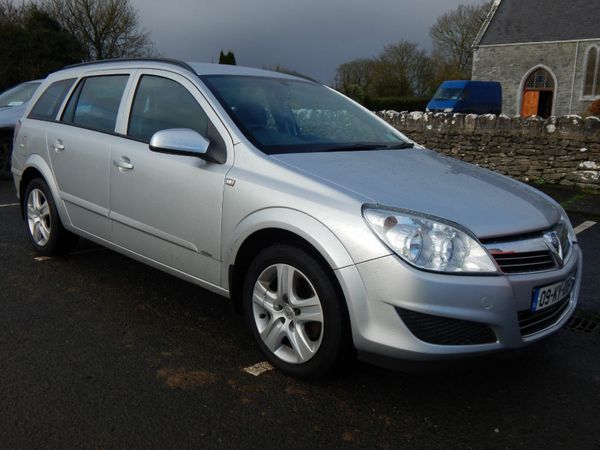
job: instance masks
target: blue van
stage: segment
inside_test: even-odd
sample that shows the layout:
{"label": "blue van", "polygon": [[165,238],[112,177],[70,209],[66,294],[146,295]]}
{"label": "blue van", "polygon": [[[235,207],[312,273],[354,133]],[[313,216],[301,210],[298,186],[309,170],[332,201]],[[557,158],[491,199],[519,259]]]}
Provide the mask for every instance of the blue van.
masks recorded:
{"label": "blue van", "polygon": [[440,86],[432,99],[427,106],[427,110],[432,112],[488,114],[501,114],[502,110],[502,90],[500,82],[486,81],[476,81],[455,80],[451,81],[444,81]]}

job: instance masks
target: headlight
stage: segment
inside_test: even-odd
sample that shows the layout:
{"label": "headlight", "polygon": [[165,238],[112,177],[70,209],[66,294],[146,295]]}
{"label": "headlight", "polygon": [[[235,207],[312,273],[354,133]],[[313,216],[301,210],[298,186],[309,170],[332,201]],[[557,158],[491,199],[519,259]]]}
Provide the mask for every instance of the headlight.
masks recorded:
{"label": "headlight", "polygon": [[444,113],[452,113],[454,110],[454,108],[446,108],[445,110],[444,108]]}
{"label": "headlight", "polygon": [[573,243],[577,243],[577,236],[565,210],[561,207],[561,217],[560,224],[561,224],[566,228],[568,235],[568,240]]}
{"label": "headlight", "polygon": [[393,251],[406,262],[421,269],[440,272],[453,273],[497,273],[498,269],[484,247],[473,237],[466,230],[460,229],[458,225],[448,223],[443,220],[409,212],[369,207],[365,206],[363,210],[363,215],[366,221],[378,237]]}

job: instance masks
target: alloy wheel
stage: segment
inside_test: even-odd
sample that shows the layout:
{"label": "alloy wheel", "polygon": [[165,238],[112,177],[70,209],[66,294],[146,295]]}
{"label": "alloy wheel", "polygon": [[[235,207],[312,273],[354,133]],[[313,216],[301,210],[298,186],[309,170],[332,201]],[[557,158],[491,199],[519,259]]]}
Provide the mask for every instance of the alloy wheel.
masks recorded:
{"label": "alloy wheel", "polygon": [[43,247],[47,244],[50,238],[51,230],[51,224],[50,207],[47,198],[41,190],[36,188],[30,191],[27,201],[27,219],[30,233],[34,241],[38,246]]}
{"label": "alloy wheel", "polygon": [[318,294],[309,279],[299,269],[287,264],[275,264],[264,269],[259,276],[254,286],[252,302],[254,320],[262,341],[273,354],[282,360],[291,364],[301,364],[310,360],[318,351],[322,341],[324,321],[323,310]]}

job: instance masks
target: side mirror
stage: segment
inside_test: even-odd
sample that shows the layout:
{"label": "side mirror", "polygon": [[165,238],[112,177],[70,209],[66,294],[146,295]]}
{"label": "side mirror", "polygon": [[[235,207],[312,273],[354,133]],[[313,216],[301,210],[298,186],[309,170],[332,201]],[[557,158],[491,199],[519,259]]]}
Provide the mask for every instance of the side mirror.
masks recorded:
{"label": "side mirror", "polygon": [[207,154],[210,143],[210,141],[194,130],[180,128],[182,129],[169,129],[158,131],[151,138],[149,146],[150,150],[157,152],[177,155],[194,156],[204,159],[211,159]]}

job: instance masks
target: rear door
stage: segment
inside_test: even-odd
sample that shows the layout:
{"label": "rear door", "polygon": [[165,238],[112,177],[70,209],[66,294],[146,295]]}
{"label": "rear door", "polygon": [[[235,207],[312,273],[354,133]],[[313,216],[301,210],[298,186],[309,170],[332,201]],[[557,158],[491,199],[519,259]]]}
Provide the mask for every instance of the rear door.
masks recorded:
{"label": "rear door", "polygon": [[126,71],[92,73],[80,79],[70,97],[58,122],[48,123],[47,130],[47,142],[49,157],[57,184],[72,225],[85,232],[106,240],[111,239],[111,225],[108,216],[110,207],[109,200],[110,150],[117,139],[115,129],[123,97],[131,75]]}
{"label": "rear door", "polygon": [[[167,71],[145,70],[136,74],[136,89],[132,90],[128,118],[120,132],[128,137],[122,138],[111,150],[110,199],[111,209],[110,216],[113,221],[114,243],[170,268],[215,285],[220,285],[220,246],[222,201],[225,176],[232,163],[232,143],[226,130],[197,87],[185,77]],[[212,146],[219,146],[229,153],[226,164],[208,162],[197,157],[165,154],[151,151],[148,144],[152,135],[157,131],[174,128],[190,128],[208,138]]]}

